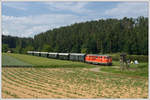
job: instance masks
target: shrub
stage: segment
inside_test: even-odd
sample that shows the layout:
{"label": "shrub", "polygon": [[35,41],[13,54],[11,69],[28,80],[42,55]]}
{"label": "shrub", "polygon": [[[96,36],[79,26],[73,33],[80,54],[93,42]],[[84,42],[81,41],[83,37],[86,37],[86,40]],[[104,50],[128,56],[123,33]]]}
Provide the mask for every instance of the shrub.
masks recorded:
{"label": "shrub", "polygon": [[[128,55],[127,53],[127,59],[134,60],[132,61],[137,60],[140,62],[148,62],[148,56],[146,55]],[[117,54],[111,54],[113,62],[114,61],[119,61],[120,57],[120,53],[115,53]]]}
{"label": "shrub", "polygon": [[148,56],[144,55],[128,55],[127,58],[134,61],[134,60],[138,60],[140,62],[148,62]]}

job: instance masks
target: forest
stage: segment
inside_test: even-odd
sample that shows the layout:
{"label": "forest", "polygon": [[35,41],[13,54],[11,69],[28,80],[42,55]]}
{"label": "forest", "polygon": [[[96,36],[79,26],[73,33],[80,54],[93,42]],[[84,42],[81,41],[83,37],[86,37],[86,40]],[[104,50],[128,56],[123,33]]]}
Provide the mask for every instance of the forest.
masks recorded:
{"label": "forest", "polygon": [[45,32],[40,33],[36,35],[32,38],[31,37],[27,38],[18,37],[2,35],[2,52],[6,52],[10,50],[15,53],[25,53],[30,50],[38,51],[53,52],[82,53],[103,54],[113,53],[124,52],[128,54],[144,55],[148,55],[148,19],[149,18],[140,16],[141,17],[135,18],[129,18],[125,17],[121,19],[116,19],[112,18],[108,19],[102,19],[83,22],[79,23],[75,23],[71,25],[53,29]]}

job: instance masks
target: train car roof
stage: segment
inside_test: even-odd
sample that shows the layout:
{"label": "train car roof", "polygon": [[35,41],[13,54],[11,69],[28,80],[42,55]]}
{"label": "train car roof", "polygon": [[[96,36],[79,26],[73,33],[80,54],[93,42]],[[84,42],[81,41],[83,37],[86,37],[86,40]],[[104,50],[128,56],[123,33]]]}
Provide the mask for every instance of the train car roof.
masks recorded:
{"label": "train car roof", "polygon": [[57,53],[53,53],[49,52],[48,54],[59,54]]}
{"label": "train car roof", "polygon": [[33,51],[35,53],[39,53],[41,52]]}
{"label": "train car roof", "polygon": [[60,55],[69,55],[69,53],[57,53]]}
{"label": "train car roof", "polygon": [[39,53],[45,54],[49,53],[47,52],[41,52]]}
{"label": "train car roof", "polygon": [[33,53],[33,51],[27,51],[27,53]]}
{"label": "train car roof", "polygon": [[92,54],[87,54],[87,56],[104,56],[111,57],[108,55],[104,55]]}
{"label": "train car roof", "polygon": [[70,53],[70,55],[84,55],[86,54],[80,53]]}

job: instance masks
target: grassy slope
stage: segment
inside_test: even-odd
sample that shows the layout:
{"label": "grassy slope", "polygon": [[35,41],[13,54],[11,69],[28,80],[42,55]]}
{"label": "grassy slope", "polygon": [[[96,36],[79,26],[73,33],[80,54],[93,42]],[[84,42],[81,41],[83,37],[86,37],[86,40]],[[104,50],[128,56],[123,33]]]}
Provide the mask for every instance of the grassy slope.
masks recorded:
{"label": "grassy slope", "polygon": [[3,54],[2,57],[2,66],[32,66],[32,65],[19,60],[7,55],[8,54]]}

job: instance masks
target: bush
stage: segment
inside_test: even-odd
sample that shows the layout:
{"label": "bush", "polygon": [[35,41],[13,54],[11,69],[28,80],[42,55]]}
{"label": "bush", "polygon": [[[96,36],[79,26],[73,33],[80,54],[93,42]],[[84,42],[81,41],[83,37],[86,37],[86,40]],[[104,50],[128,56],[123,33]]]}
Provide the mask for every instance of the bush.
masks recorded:
{"label": "bush", "polygon": [[[148,56],[146,55],[128,55],[127,53],[127,59],[133,60],[131,61],[138,60],[140,62],[148,62]],[[122,53],[117,53],[115,54],[111,54],[113,62],[114,61],[119,61],[120,57],[120,54]]]}
{"label": "bush", "polygon": [[148,56],[144,55],[128,55],[127,58],[134,61],[134,60],[138,60],[140,62],[148,62]]}
{"label": "bush", "polygon": [[[110,54],[110,56],[111,56],[113,61],[119,61],[120,57],[120,54],[122,53],[116,53],[114,54]],[[109,55],[109,54],[108,53],[108,55]]]}

